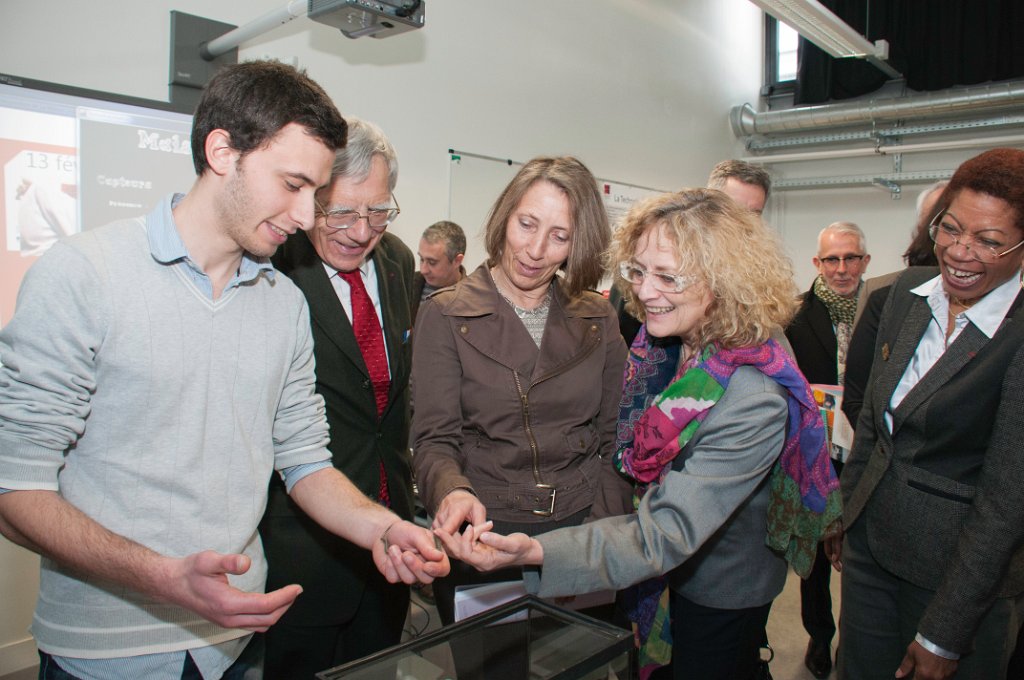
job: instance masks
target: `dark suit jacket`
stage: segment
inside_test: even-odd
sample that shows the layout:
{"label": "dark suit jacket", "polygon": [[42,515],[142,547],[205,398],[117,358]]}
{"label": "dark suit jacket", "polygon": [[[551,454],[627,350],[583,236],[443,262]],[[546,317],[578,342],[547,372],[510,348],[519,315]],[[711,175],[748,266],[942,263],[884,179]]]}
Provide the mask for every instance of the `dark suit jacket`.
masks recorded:
{"label": "dark suit jacket", "polygon": [[422,274],[417,270],[413,276],[413,281],[410,300],[411,308],[411,320],[415,323],[422,295],[426,282]]}
{"label": "dark suit jacket", "polygon": [[800,307],[792,322],[785,330],[785,334],[791,345],[799,368],[809,383],[836,385],[838,380],[837,357],[837,341],[827,307],[813,292],[813,288],[803,295]]}
{"label": "dark suit jacket", "polygon": [[[875,289],[866,297],[862,294],[859,299],[855,326],[847,353],[842,409],[852,427],[856,426],[863,403],[864,395],[869,383],[872,361],[880,316],[889,292],[889,287],[899,272],[888,278],[889,283]],[[873,281],[884,277],[877,277]]]}
{"label": "dark suit jacket", "polygon": [[[414,262],[412,252],[395,236],[386,232],[372,253],[377,272],[385,339],[391,374],[389,402],[382,416],[378,418],[372,385],[349,320],[307,235],[303,231],[291,237],[274,257],[274,264],[302,290],[309,305],[316,365],[316,390],[324,397],[331,440],[329,446],[333,463],[365,494],[376,499],[379,489],[379,465],[382,460],[387,473],[392,509],[406,520],[412,517],[413,501],[410,458],[408,451],[408,381],[411,367],[410,300]],[[342,623],[350,618],[361,596],[366,572],[375,569],[370,552],[337,537],[316,525],[286,494],[282,481],[274,474],[264,523],[261,527],[269,568],[267,590],[291,583],[300,583],[305,591],[286,615],[303,625]],[[291,518],[292,522],[266,522],[271,518]]]}
{"label": "dark suit jacket", "polygon": [[865,520],[871,553],[884,569],[918,586],[936,591],[918,626],[918,631],[940,647],[961,653],[969,651],[978,623],[996,597],[1014,596],[1024,592],[1024,464],[1021,441],[1024,429],[1024,292],[1020,293],[992,340],[970,323],[893,412],[893,431],[890,435],[882,417],[932,317],[926,299],[908,291],[936,275],[937,268],[909,268],[892,286],[880,319],[869,386],[857,426],[853,450],[841,477],[845,526]]}

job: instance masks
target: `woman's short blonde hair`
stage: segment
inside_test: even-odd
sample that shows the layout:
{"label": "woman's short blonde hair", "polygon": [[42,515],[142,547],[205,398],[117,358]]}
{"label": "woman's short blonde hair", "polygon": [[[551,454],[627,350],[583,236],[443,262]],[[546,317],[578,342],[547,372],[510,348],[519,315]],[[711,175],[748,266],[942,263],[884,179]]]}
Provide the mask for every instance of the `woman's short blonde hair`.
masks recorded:
{"label": "woman's short blonde hair", "polygon": [[536,157],[524,165],[501,193],[491,210],[487,220],[484,236],[489,266],[495,266],[500,260],[505,246],[507,223],[530,187],[538,181],[547,181],[559,188],[567,198],[573,228],[569,256],[562,268],[565,274],[561,289],[571,298],[578,296],[585,290],[595,288],[603,275],[602,256],[610,241],[611,231],[595,178],[584,164],[575,157]]}
{"label": "woman's short blonde hair", "polygon": [[[725,194],[717,190],[698,188],[655,196],[638,203],[630,210],[616,230],[608,259],[613,271],[617,272],[619,263],[632,260],[640,240],[651,228],[660,227],[664,235],[674,247],[680,265],[679,273],[694,277],[708,286],[713,299],[694,340],[700,347],[714,341],[725,348],[745,347],[766,342],[773,330],[787,325],[797,311],[798,303],[791,262],[784,252],[779,238],[757,215],[741,208]],[[627,310],[644,321],[644,311],[629,284],[622,286]]]}

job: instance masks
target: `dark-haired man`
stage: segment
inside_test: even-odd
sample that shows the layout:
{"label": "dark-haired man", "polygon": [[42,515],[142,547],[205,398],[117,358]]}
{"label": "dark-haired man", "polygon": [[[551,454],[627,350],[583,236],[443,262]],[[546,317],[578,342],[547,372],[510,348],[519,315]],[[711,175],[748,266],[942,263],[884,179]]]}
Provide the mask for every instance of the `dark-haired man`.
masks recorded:
{"label": "dark-haired man", "polygon": [[193,155],[198,177],[189,193],[166,198],[146,217],[114,223],[59,242],[32,267],[24,282],[16,314],[0,336],[0,530],[9,539],[43,555],[40,594],[32,629],[40,652],[40,678],[238,678],[261,661],[261,649],[250,633],[271,627],[302,591],[295,583],[264,594],[266,564],[256,528],[267,500],[267,482],[274,470],[282,474],[293,499],[325,527],[372,551],[376,565],[391,581],[426,579],[447,571],[447,563],[426,532],[370,500],[330,465],[323,401],[315,392],[309,318],[301,293],[267,260],[290,235],[313,226],[314,191],[328,182],[334,151],[345,144],[346,124],[321,87],[294,69],[274,63],[254,62],[225,68],[208,84],[194,117]]}
{"label": "dark-haired man", "polygon": [[454,285],[467,274],[463,262],[467,245],[465,233],[459,225],[446,219],[435,223],[426,228],[421,237],[418,248],[419,270],[414,276],[413,285],[412,318],[415,323],[420,302],[437,290]]}

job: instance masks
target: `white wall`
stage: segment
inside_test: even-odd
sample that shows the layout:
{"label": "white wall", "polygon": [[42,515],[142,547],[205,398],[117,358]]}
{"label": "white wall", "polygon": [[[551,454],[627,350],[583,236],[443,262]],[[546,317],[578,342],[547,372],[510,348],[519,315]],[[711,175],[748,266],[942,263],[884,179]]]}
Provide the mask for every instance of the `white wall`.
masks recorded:
{"label": "white wall", "polygon": [[[301,18],[245,45],[241,59],[269,56],[286,60],[294,57],[335,99],[343,112],[374,120],[390,135],[401,157],[401,174],[397,191],[404,213],[393,229],[415,249],[422,228],[447,215],[447,148],[522,160],[541,154],[575,154],[598,176],[638,185],[673,187],[702,184],[712,164],[739,152],[726,119],[730,106],[756,99],[761,73],[761,13],[745,0],[503,0],[428,0],[425,29],[382,40],[349,40],[333,29]],[[240,25],[284,4],[284,0],[175,0],[19,3],[3,0],[0,10],[0,71],[24,77],[154,99],[167,99],[170,9]],[[0,541],[0,675],[22,667],[35,584],[35,560],[19,549]],[[480,225],[462,225],[474,233]]]}

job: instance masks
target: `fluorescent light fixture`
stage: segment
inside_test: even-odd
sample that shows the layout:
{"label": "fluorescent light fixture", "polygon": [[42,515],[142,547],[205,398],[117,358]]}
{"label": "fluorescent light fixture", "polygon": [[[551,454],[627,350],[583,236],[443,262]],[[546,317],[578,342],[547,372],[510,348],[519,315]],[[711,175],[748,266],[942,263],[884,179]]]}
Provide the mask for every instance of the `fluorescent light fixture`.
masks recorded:
{"label": "fluorescent light fixture", "polygon": [[903,77],[885,61],[888,57],[888,42],[881,40],[872,43],[816,0],[752,0],[750,1],[778,20],[790,26],[802,36],[833,57],[838,58],[852,57],[865,59],[880,69],[891,78]]}

